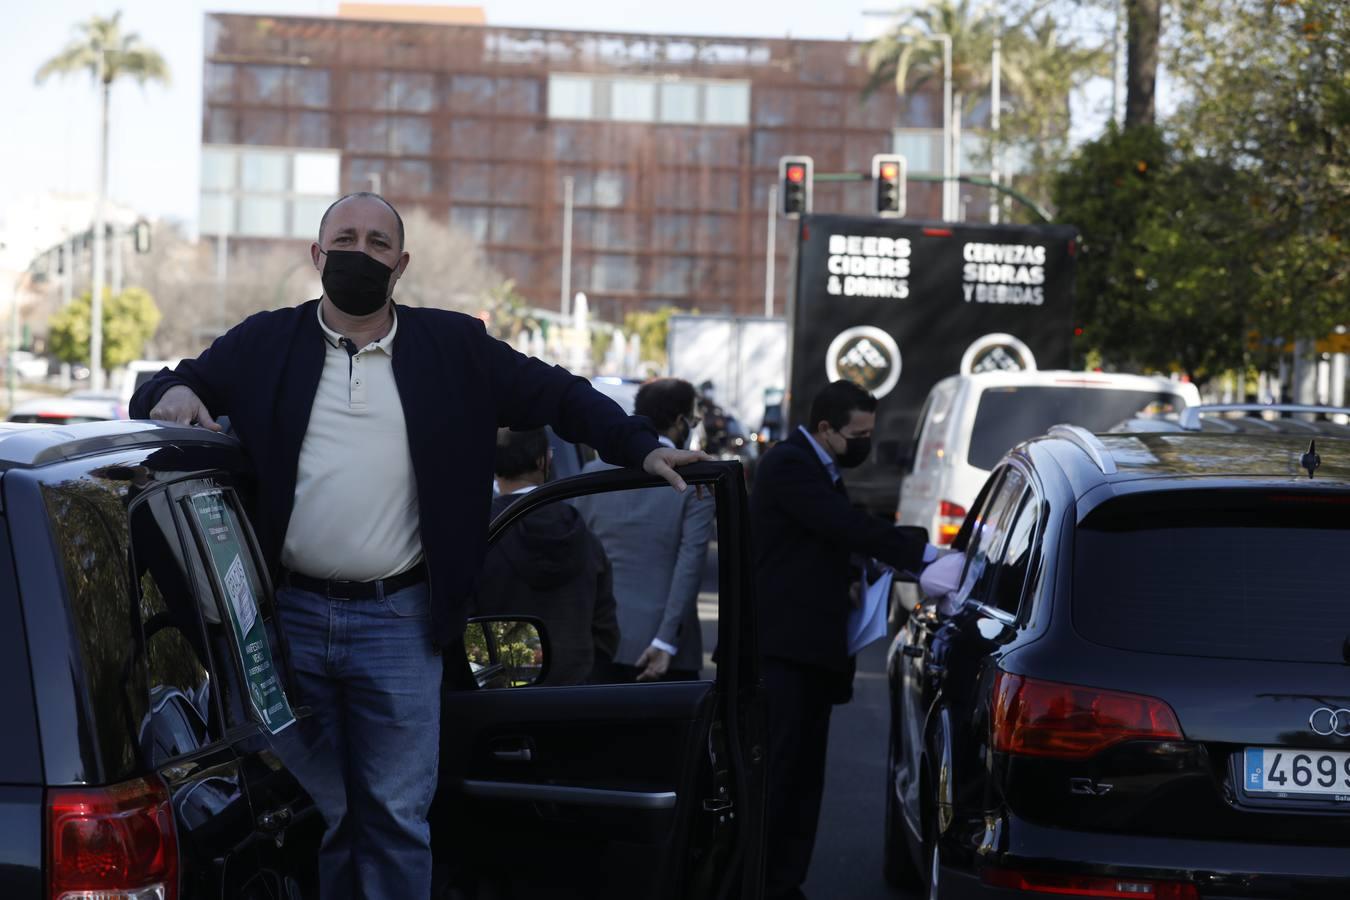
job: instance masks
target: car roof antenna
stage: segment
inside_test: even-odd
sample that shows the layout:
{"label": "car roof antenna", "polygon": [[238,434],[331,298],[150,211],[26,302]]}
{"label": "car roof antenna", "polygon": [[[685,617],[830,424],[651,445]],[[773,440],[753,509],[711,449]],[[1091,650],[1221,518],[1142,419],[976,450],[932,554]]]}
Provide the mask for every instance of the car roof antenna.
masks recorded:
{"label": "car roof antenna", "polygon": [[1311,440],[1308,450],[1300,459],[1300,465],[1308,471],[1309,478],[1312,479],[1316,470],[1321,466],[1321,457],[1316,453],[1315,446],[1315,440]]}

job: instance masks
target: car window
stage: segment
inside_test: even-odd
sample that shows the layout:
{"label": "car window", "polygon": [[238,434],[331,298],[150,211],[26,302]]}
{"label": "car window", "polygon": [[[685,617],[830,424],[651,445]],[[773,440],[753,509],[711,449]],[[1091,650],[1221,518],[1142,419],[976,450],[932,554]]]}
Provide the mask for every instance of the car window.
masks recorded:
{"label": "car window", "polygon": [[1023,494],[1009,529],[1006,546],[996,573],[993,578],[986,601],[997,608],[1014,615],[1019,612],[1026,582],[1035,555],[1039,550],[1037,526],[1040,516],[1041,504],[1034,490],[1029,488]]}
{"label": "car window", "polygon": [[1102,505],[1081,523],[1075,535],[1072,613],[1074,628],[1092,642],[1128,650],[1189,656],[1344,665],[1346,640],[1350,640],[1350,553],[1350,503],[1341,494],[1291,490],[1273,494],[1213,491],[1170,491],[1167,496],[1126,497]]}
{"label": "car window", "polygon": [[105,776],[113,781],[131,776],[138,766],[137,726],[147,713],[148,691],[142,666],[137,665],[136,655],[142,645],[134,590],[130,590],[127,568],[129,545],[127,521],[122,501],[123,483],[95,477],[42,484],[41,489],[79,648],[97,744]]}
{"label": "car window", "polygon": [[295,720],[285,670],[285,656],[279,640],[270,585],[264,577],[259,551],[248,527],[237,496],[233,490],[207,481],[184,484],[177,493],[178,508],[193,538],[195,566],[205,582],[204,596],[210,596],[220,620],[219,652],[222,669],[228,664],[240,676],[239,715],[258,722],[274,735]]}
{"label": "car window", "polygon": [[[536,685],[632,683],[663,650],[667,678],[713,679],[719,593],[716,532],[716,502],[707,491],[700,500],[692,490],[683,494],[661,487],[618,491],[545,504],[530,511],[500,534],[489,549],[470,615],[509,618],[515,616],[535,618],[544,624],[548,668]],[[505,510],[516,498],[509,494],[495,499],[494,510]],[[604,463],[592,463],[587,472],[607,468]],[[524,642],[517,652],[537,650]]]}
{"label": "car window", "polygon": [[981,393],[967,453],[968,464],[983,469],[991,469],[1008,450],[1021,442],[1044,433],[1057,424],[1074,424],[1093,432],[1106,432],[1132,418],[1175,413],[1185,405],[1180,396],[1167,392],[1064,386],[1037,386],[989,387]]}
{"label": "car window", "polygon": [[133,507],[130,514],[132,535],[132,580],[137,590],[149,689],[150,710],[139,737],[142,748],[155,765],[222,739],[224,730],[219,700],[224,700],[233,725],[239,721],[239,682],[232,671],[216,663],[227,658],[221,619],[209,594],[201,594],[183,547],[167,494],[161,490]]}
{"label": "car window", "polygon": [[987,603],[991,584],[1005,548],[1010,527],[1026,487],[1026,476],[1019,470],[1010,466],[996,490],[990,495],[988,503],[981,511],[972,531],[967,551],[967,563],[957,600],[962,603],[969,595]]}

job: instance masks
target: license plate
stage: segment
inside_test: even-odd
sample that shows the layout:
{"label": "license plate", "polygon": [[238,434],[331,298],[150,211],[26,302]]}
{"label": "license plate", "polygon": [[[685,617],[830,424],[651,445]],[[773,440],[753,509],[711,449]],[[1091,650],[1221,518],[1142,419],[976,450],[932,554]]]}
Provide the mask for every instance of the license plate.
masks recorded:
{"label": "license plate", "polygon": [[1279,796],[1295,795],[1305,798],[1350,802],[1350,752],[1338,751],[1259,748],[1247,748],[1245,752],[1245,774],[1244,787],[1247,792]]}

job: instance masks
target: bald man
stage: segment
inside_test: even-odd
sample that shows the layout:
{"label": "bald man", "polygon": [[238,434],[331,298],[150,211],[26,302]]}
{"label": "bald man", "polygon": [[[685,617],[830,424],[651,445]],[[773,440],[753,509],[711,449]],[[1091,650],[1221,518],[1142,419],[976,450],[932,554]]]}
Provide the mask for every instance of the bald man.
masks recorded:
{"label": "bald man", "polygon": [[319,872],[323,897],[426,898],[432,889],[428,812],[436,784],[440,725],[441,648],[462,637],[466,600],[484,557],[498,425],[551,426],[565,439],[595,447],[607,461],[661,475],[680,491],[686,486],[674,468],[706,456],[662,446],[649,421],[629,416],[582,378],[522,355],[488,335],[479,319],[446,310],[400,306],[392,296],[410,261],[401,216],[385,198],[363,191],[341,198],[326,211],[308,254],[324,286],[320,299],[250,317],[216,340],[200,357],[163,371],[135,393],[131,415],[220,430],[215,418],[226,415],[258,470],[253,525],[278,589],[277,607],[302,700],[314,711],[308,730],[317,731],[328,776],[307,784],[326,820]]}

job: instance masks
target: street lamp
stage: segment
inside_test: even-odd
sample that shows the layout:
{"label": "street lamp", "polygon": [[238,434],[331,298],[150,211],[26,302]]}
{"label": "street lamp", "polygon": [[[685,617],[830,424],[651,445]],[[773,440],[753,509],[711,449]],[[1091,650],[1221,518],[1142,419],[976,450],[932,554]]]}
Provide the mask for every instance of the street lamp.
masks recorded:
{"label": "street lamp", "polygon": [[931,35],[943,44],[943,99],[944,117],[943,140],[944,149],[943,174],[943,217],[945,221],[954,221],[956,217],[956,185],[953,179],[954,173],[955,153],[952,145],[953,135],[953,98],[951,73],[952,65],[952,40],[950,34]]}

